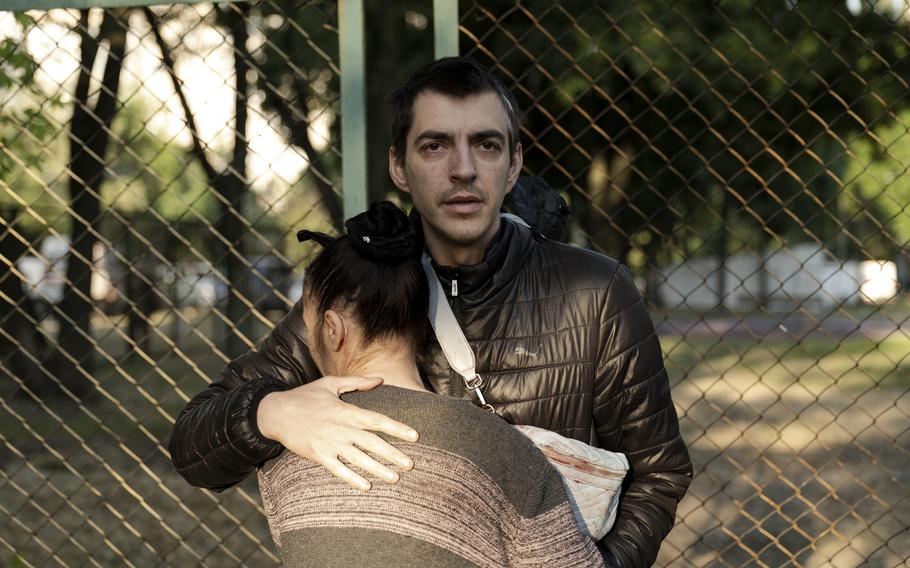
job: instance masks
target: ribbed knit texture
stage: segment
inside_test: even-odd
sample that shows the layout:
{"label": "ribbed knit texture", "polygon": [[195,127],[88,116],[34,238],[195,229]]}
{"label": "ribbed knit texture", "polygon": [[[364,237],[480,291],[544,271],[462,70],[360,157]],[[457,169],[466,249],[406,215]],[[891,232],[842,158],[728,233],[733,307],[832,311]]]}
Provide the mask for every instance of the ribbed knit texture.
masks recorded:
{"label": "ribbed knit texture", "polygon": [[[388,557],[390,546],[402,552],[401,566],[452,566],[570,568],[604,566],[594,543],[579,532],[558,474],[529,440],[500,419],[464,401],[392,387],[380,387],[370,392],[346,394],[345,399],[369,410],[381,411],[417,429],[422,434],[419,443],[394,443],[415,461],[415,469],[402,474],[399,482],[391,485],[372,478],[373,487],[367,494],[349,487],[317,464],[288,452],[266,464],[259,474],[260,488],[270,528],[287,567],[375,565],[376,558]],[[315,534],[336,540],[334,546],[310,545]]]}

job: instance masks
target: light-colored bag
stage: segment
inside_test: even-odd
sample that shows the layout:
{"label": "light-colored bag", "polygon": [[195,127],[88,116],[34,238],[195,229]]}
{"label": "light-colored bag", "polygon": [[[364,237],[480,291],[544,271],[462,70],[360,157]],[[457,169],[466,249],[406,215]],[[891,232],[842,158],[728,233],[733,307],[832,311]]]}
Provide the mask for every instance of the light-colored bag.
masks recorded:
{"label": "light-colored bag", "polygon": [[[516,425],[517,429],[527,436],[542,452],[561,474],[580,530],[596,540],[600,539],[612,528],[617,514],[622,482],[629,467],[625,454],[600,449],[548,430],[526,425]],[[429,257],[425,254],[421,260],[429,285],[429,318],[441,347],[451,367],[462,376],[466,387],[474,391],[482,407],[495,413],[493,406],[486,402],[482,392],[483,380],[476,372],[474,355],[445,297],[442,286],[431,264]]]}
{"label": "light-colored bag", "polygon": [[528,425],[514,425],[517,429],[531,439],[561,475],[581,532],[597,540],[607,534],[615,522],[623,480],[629,468],[628,460],[624,454],[593,447],[578,440],[566,437],[552,431]]}

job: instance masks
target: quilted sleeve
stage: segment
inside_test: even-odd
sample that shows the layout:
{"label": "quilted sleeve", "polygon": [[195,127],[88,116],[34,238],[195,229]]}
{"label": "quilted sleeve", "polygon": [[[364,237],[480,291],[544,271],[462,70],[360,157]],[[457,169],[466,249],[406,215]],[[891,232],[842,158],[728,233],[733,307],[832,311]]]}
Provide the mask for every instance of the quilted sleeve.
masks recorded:
{"label": "quilted sleeve", "polygon": [[178,472],[192,485],[220,491],[237,484],[264,462],[278,455],[284,449],[280,444],[261,436],[255,418],[260,400],[270,392],[291,388],[319,377],[319,372],[305,343],[300,302],[279,323],[257,350],[248,352],[230,362],[207,388],[193,397],[177,417],[169,445],[172,460]]}
{"label": "quilted sleeve", "polygon": [[625,453],[631,465],[620,502],[618,517],[612,531],[598,544],[609,552],[604,557],[621,567],[645,567],[654,564],[662,541],[673,527],[676,508],[691,482],[692,466],[686,446],[682,438],[658,339],[649,315],[626,267],[619,265],[609,285],[601,313],[602,342],[597,367],[594,419],[601,439],[615,438],[618,427],[619,448],[608,448]]}

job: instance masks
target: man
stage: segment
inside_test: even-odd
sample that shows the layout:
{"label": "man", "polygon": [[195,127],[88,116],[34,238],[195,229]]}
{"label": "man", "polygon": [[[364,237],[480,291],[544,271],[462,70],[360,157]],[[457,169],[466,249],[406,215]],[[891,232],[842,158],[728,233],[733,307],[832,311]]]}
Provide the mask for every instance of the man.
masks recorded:
{"label": "man", "polygon": [[[513,97],[488,70],[467,58],[445,58],[420,69],[390,97],[392,145],[389,154],[390,175],[398,188],[410,194],[420,215],[426,245],[454,311],[477,357],[477,368],[484,381],[483,394],[499,415],[512,423],[534,425],[627,455],[631,466],[614,529],[598,544],[607,566],[648,566],[654,562],[661,542],[672,527],[676,508],[691,479],[691,463],[679,430],[658,341],[642,301],[625,267],[602,255],[550,241],[524,226],[500,219],[500,206],[522,169],[522,152],[518,137],[519,118]],[[284,448],[320,463],[353,486],[368,490],[371,484],[348,465],[391,483],[400,475],[374,458],[408,469],[411,460],[368,429],[413,442],[419,435],[405,425],[341,402],[338,394],[377,387],[382,378],[322,376],[307,350],[299,301],[261,346],[231,362],[207,390],[193,398],[178,419],[170,447],[176,467],[192,484],[218,490],[233,485]],[[435,392],[457,397],[475,396],[448,366],[438,344],[431,340],[424,354],[424,371]]]}

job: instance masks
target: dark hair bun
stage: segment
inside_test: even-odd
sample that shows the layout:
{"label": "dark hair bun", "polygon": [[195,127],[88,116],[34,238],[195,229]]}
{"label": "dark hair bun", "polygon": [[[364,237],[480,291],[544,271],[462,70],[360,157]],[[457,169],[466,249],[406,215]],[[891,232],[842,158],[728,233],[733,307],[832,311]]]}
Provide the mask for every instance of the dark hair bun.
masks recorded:
{"label": "dark hair bun", "polygon": [[347,233],[355,250],[365,257],[376,262],[391,264],[397,264],[407,260],[417,258],[420,253],[419,241],[403,211],[389,201],[373,202],[367,211],[353,217],[345,222]]}

